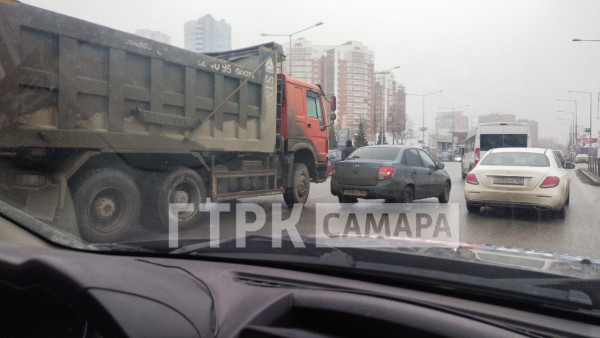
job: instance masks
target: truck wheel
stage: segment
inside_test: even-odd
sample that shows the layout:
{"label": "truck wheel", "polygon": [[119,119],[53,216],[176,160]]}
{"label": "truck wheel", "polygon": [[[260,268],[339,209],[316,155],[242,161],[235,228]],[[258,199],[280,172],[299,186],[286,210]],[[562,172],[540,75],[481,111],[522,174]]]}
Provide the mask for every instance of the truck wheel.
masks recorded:
{"label": "truck wheel", "polygon": [[91,170],[78,177],[71,186],[75,213],[77,218],[79,230],[83,239],[92,242],[113,242],[122,240],[138,219],[141,208],[141,200],[140,193],[133,179],[128,175],[120,170],[111,168],[101,168],[99,169]]}
{"label": "truck wheel", "polygon": [[148,213],[156,215],[154,219],[144,222],[150,226],[164,230],[168,230],[170,209],[169,211],[169,204],[174,203],[184,203],[193,205],[193,210],[186,212],[179,212],[177,216],[179,229],[186,229],[198,224],[202,214],[199,210],[200,204],[204,202],[207,195],[205,185],[201,176],[194,170],[187,168],[178,168],[157,175],[154,181],[155,183],[150,186],[147,193],[145,207],[147,207]]}
{"label": "truck wheel", "polygon": [[284,199],[286,204],[291,207],[296,203],[304,204],[308,197],[310,190],[310,178],[307,166],[302,163],[295,163],[293,170],[293,186],[290,188],[286,188],[284,194]]}

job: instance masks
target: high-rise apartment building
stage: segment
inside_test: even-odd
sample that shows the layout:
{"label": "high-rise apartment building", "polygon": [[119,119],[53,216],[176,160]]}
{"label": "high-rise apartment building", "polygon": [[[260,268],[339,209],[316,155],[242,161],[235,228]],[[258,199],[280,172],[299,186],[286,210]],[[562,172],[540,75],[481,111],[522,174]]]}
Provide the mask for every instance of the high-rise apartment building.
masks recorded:
{"label": "high-rise apartment building", "polygon": [[[375,135],[379,135],[383,128],[383,132],[395,139],[396,136],[405,129],[405,102],[406,94],[403,86],[396,81],[394,75],[390,70],[385,72],[379,72],[375,73],[374,106],[374,123]],[[393,141],[388,138],[388,142]]]}
{"label": "high-rise apartment building", "polygon": [[222,19],[219,21],[215,20],[210,14],[208,14],[196,20],[189,21],[184,24],[184,48],[196,52],[218,52],[232,49],[231,42],[231,25]]}
{"label": "high-rise apartment building", "polygon": [[171,40],[170,36],[166,34],[159,31],[155,31],[147,29],[139,29],[134,32],[137,35],[150,39],[163,43],[167,44],[171,44]]}
{"label": "high-rise apartment building", "polygon": [[302,39],[292,40],[290,51],[289,43],[285,44],[287,74],[306,82],[322,85],[327,94],[336,94],[337,100],[337,107],[338,123],[341,129],[349,129],[350,137],[354,137],[361,121],[365,129],[369,140],[374,142],[374,53],[361,42],[352,41],[336,46],[322,46],[312,45],[309,41]]}
{"label": "high-rise apartment building", "polygon": [[313,84],[323,84],[321,66],[322,61],[321,59],[327,55],[328,51],[334,47],[326,46],[320,46],[314,45],[309,41],[302,38],[292,40],[292,49],[289,48],[289,42],[284,45],[284,51],[287,59],[284,64],[285,73],[291,76],[302,81]]}
{"label": "high-rise apartment building", "polygon": [[285,72],[295,78],[313,84],[320,84],[326,93],[337,95],[337,105],[338,125],[341,130],[348,130],[350,138],[354,138],[362,121],[369,141],[376,142],[376,137],[382,123],[381,118],[386,126],[386,132],[389,136],[393,130],[404,130],[405,124],[405,98],[404,87],[397,83],[391,71],[378,74],[374,73],[374,52],[362,43],[357,41],[350,41],[341,45],[333,46],[323,46],[315,45],[303,38],[299,38],[283,44],[286,57],[284,64]]}
{"label": "high-rise apartment building", "polygon": [[356,135],[361,121],[367,133],[368,141],[375,141],[374,132],[374,52],[368,49],[363,43],[355,41],[351,41],[334,48],[333,62],[334,72],[334,76],[333,80],[338,102],[338,109],[337,113],[340,119],[341,126],[350,130],[351,135]]}

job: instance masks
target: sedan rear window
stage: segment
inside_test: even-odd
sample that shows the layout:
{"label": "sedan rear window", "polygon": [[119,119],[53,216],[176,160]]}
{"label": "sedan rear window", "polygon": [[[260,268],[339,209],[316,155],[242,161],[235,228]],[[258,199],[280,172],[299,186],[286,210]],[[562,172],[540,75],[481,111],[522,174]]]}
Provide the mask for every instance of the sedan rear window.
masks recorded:
{"label": "sedan rear window", "polygon": [[482,160],[481,165],[513,166],[521,166],[544,167],[549,167],[550,163],[547,156],[544,154],[533,153],[519,152],[504,152],[500,153],[493,153],[489,154]]}
{"label": "sedan rear window", "polygon": [[382,147],[380,148],[376,147],[370,148],[372,147],[363,147],[355,151],[348,159],[363,159],[372,160],[391,161],[395,160],[397,156],[400,149],[394,148]]}

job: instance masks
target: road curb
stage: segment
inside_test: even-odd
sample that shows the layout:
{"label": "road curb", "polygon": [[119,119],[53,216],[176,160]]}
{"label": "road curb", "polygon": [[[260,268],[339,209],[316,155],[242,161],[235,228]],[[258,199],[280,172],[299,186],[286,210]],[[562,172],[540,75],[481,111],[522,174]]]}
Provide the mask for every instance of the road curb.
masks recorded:
{"label": "road curb", "polygon": [[579,168],[578,171],[582,173],[591,181],[590,184],[598,186],[600,186],[600,178],[588,172],[587,169]]}

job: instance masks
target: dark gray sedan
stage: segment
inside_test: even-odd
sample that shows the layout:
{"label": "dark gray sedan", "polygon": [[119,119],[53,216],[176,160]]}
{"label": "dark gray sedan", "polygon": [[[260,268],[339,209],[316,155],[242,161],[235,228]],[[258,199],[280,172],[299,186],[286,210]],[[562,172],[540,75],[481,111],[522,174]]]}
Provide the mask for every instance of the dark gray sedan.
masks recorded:
{"label": "dark gray sedan", "polygon": [[383,145],[362,147],[353,152],[346,160],[337,162],[332,169],[331,194],[338,196],[340,203],[349,203],[356,202],[357,198],[374,199],[385,199],[389,202],[409,203],[417,199],[437,197],[440,203],[447,203],[450,195],[451,181],[448,174],[444,169],[444,164],[435,162],[428,153],[419,148],[408,146],[387,146]]}

